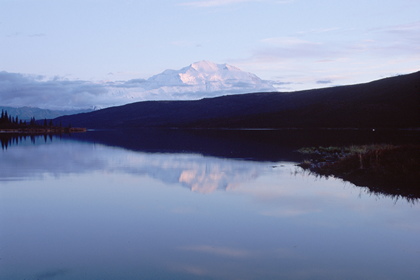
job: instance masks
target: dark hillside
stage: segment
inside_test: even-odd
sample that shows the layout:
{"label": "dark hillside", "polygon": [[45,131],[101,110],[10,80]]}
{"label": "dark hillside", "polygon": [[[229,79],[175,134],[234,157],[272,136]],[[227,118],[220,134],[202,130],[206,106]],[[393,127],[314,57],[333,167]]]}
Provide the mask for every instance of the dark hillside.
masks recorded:
{"label": "dark hillside", "polygon": [[416,73],[389,78],[363,84],[285,93],[276,92],[270,93],[255,93],[225,96],[194,101],[155,101],[139,102],[121,106],[108,108],[88,113],[57,118],[54,122],[61,122],[64,126],[69,124],[80,127],[97,128],[143,127],[222,128],[273,128],[296,127],[315,127],[406,128],[419,126],[420,84],[420,71]]}

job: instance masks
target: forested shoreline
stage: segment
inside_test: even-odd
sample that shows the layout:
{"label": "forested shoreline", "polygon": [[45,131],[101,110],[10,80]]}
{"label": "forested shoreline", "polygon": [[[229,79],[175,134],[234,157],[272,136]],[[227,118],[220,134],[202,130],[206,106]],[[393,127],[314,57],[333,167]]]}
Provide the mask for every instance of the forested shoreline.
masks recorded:
{"label": "forested shoreline", "polygon": [[74,128],[70,125],[63,127],[60,122],[59,125],[55,125],[52,120],[45,119],[42,121],[36,120],[34,116],[29,121],[19,119],[18,116],[13,116],[9,115],[7,111],[2,110],[0,117],[0,132],[5,133],[26,133],[33,134],[56,133],[82,132],[87,130],[83,128]]}

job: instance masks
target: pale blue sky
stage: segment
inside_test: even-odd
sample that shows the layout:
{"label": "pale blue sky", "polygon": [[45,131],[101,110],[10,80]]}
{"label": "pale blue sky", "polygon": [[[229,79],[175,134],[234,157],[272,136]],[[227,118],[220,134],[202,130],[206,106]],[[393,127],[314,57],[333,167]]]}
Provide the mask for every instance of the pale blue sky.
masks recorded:
{"label": "pale blue sky", "polygon": [[365,82],[383,77],[412,72],[420,70],[420,1],[413,0],[234,0],[163,0],[0,0],[0,71],[58,77],[62,79],[91,81],[124,80],[149,77],[166,69],[179,69],[196,61],[205,60],[234,65],[245,71],[254,73],[263,79],[274,80],[284,84],[280,89],[291,90]]}

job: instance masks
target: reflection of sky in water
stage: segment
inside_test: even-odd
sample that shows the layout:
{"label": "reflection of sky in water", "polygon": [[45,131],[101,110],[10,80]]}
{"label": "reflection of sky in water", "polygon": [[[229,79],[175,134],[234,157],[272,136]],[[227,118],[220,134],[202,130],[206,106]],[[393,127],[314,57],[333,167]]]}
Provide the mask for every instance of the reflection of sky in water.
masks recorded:
{"label": "reflection of sky in water", "polygon": [[211,158],[185,154],[144,154],[99,145],[60,141],[44,145],[20,145],[1,152],[0,175],[0,279],[418,279],[420,252],[419,242],[420,224],[418,219],[420,207],[401,201],[396,202],[384,197],[371,196],[360,189],[333,179],[325,180],[302,174],[294,175],[295,167],[290,163],[263,163]]}
{"label": "reflection of sky in water", "polygon": [[167,183],[181,183],[194,191],[205,193],[212,192],[217,189],[227,189],[235,187],[237,183],[249,180],[257,176],[267,167],[256,162],[237,161],[224,159],[207,158],[199,155],[183,154],[157,154],[135,153],[115,148],[109,148],[104,146],[63,141],[52,144],[36,146],[18,146],[3,152],[2,159],[0,163],[0,180],[4,181],[46,176],[46,175],[59,176],[71,173],[84,173],[96,171],[107,173],[117,172],[141,175],[147,175]]}

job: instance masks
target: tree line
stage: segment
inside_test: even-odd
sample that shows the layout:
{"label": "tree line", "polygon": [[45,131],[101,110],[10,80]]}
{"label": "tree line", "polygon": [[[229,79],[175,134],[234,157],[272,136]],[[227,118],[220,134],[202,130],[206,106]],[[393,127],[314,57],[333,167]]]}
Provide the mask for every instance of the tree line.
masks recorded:
{"label": "tree line", "polygon": [[[42,125],[42,121],[37,121],[34,116],[29,120],[29,124],[26,120],[22,120],[17,117],[19,116],[13,116],[9,115],[7,111],[3,110],[2,111],[0,117],[0,128],[7,129],[12,129],[29,128],[54,127],[52,120],[47,121],[45,118]],[[60,128],[61,126],[61,122],[59,126]]]}

